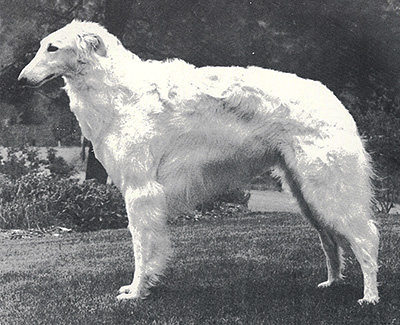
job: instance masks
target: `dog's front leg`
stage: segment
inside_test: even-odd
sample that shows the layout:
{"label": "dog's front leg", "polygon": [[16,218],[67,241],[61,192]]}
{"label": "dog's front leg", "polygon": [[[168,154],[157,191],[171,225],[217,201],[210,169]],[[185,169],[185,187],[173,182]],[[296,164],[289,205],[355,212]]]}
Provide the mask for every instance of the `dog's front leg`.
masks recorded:
{"label": "dog's front leg", "polygon": [[130,285],[124,286],[119,290],[120,294],[117,299],[130,299],[145,298],[149,293],[148,289],[157,283],[159,276],[162,275],[171,252],[171,248],[166,227],[166,199],[161,185],[154,181],[150,181],[146,185],[136,188],[130,187],[125,192],[125,199],[129,222],[129,229],[132,235],[135,259],[135,269],[133,281]]}
{"label": "dog's front leg", "polygon": [[146,251],[148,244],[146,241],[145,231],[136,226],[130,224],[128,227],[131,233],[132,237],[134,251],[135,263],[135,268],[133,282],[129,285],[122,286],[119,291],[118,300],[126,299],[132,299],[143,298],[148,295],[148,289],[146,284],[145,263],[145,259]]}

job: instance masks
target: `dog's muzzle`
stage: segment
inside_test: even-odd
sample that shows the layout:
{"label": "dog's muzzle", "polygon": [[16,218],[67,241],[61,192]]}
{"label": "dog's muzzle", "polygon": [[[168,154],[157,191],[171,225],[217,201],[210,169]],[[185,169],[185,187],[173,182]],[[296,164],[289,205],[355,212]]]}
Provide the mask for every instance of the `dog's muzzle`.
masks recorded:
{"label": "dog's muzzle", "polygon": [[49,75],[39,82],[30,80],[27,78],[21,73],[19,77],[18,78],[18,85],[24,87],[30,87],[34,88],[39,87],[46,82],[56,77],[56,74],[51,74]]}

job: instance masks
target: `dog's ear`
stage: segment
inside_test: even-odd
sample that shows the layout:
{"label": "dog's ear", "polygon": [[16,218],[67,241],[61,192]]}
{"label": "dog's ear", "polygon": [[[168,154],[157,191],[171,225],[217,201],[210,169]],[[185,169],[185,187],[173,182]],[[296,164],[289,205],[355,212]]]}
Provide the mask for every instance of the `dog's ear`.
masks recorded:
{"label": "dog's ear", "polygon": [[78,40],[80,44],[80,46],[84,49],[89,53],[93,51],[100,56],[105,57],[107,56],[107,51],[104,43],[100,36],[99,36],[95,34],[91,34],[87,33],[89,34],[78,35]]}

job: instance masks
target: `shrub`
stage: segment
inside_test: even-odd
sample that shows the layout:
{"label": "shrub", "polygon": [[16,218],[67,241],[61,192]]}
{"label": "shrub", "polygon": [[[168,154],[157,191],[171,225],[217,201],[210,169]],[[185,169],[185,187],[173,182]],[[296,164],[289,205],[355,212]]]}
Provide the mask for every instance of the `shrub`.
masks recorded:
{"label": "shrub", "polygon": [[56,175],[62,177],[69,177],[74,173],[74,169],[73,166],[68,165],[68,163],[62,157],[58,156],[56,156],[57,150],[53,148],[48,148],[47,151],[47,167],[51,174]]}
{"label": "shrub", "polygon": [[78,231],[85,231],[112,228],[126,227],[127,223],[123,199],[117,188],[112,185],[102,185],[93,180],[80,183],[78,180],[58,177],[49,174],[39,173],[29,173],[15,180],[3,180],[0,192],[0,228],[44,228],[57,225],[73,228]]}
{"label": "shrub", "polygon": [[205,212],[213,210],[218,210],[223,204],[228,203],[236,204],[241,205],[247,208],[250,197],[250,193],[241,189],[238,188],[227,191],[220,195],[215,196],[210,200],[198,205],[196,209],[202,212]]}
{"label": "shrub", "polygon": [[[9,229],[25,229],[34,228],[43,229],[53,226],[63,226],[79,231],[90,231],[94,230],[126,227],[128,223],[123,197],[114,185],[104,185],[92,180],[81,182],[72,178],[64,178],[41,172],[31,172],[17,179],[4,178],[0,179],[0,228]],[[232,203],[246,207],[250,197],[249,193],[239,189],[235,189],[215,198],[211,201],[201,206],[203,212],[220,210],[222,214],[231,214],[233,208],[225,203]]]}
{"label": "shrub", "polygon": [[58,214],[58,218],[63,221],[65,225],[68,225],[80,231],[86,231],[104,229],[113,229],[127,226],[127,222],[125,206],[123,198],[118,189],[113,185],[105,184],[101,184],[94,180],[88,180],[81,183],[71,179],[63,181],[57,194],[51,200],[54,204],[54,209]]}
{"label": "shrub", "polygon": [[0,173],[5,175],[14,180],[19,178],[29,173],[31,173],[46,170],[51,174],[56,176],[67,177],[71,176],[74,172],[74,168],[68,164],[62,157],[56,156],[56,149],[50,148],[47,149],[47,159],[40,159],[37,148],[30,147],[24,147],[22,148],[7,148],[7,156],[5,157],[0,156]]}
{"label": "shrub", "polygon": [[6,175],[12,179],[16,179],[26,174],[31,171],[35,171],[39,169],[41,162],[38,156],[38,150],[31,148],[7,148],[7,156],[5,157],[0,156],[0,173]]}
{"label": "shrub", "polygon": [[375,210],[380,213],[389,213],[394,206],[400,202],[400,190],[399,183],[400,177],[399,173],[393,173],[391,176],[383,177],[376,176],[374,180],[375,194],[374,200],[373,202]]}

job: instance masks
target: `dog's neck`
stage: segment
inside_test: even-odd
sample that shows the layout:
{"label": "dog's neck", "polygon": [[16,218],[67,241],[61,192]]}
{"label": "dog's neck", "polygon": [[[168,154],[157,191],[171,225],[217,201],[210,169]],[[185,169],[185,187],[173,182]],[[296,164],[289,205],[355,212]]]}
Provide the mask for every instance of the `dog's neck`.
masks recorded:
{"label": "dog's neck", "polygon": [[113,76],[109,77],[104,71],[100,70],[92,70],[90,74],[80,75],[72,77],[64,77],[65,85],[65,89],[70,99],[70,106],[71,110],[76,116],[81,127],[83,135],[92,142],[96,142],[100,135],[100,130],[104,131],[111,124],[118,112],[118,102],[122,101],[127,97],[134,98],[135,96],[128,88],[120,85],[114,87],[110,87]]}
{"label": "dog's neck", "polygon": [[[101,138],[100,129],[102,132],[111,125],[117,116],[128,114],[135,104],[144,93],[155,87],[151,87],[153,76],[152,71],[148,71],[148,64],[135,55],[121,47],[119,53],[110,53],[110,57],[98,61],[92,66],[85,67],[81,72],[71,76],[64,77],[65,85],[65,89],[70,99],[70,108],[75,114],[80,124],[84,136],[93,142]],[[121,62],[127,63],[121,66]]]}

